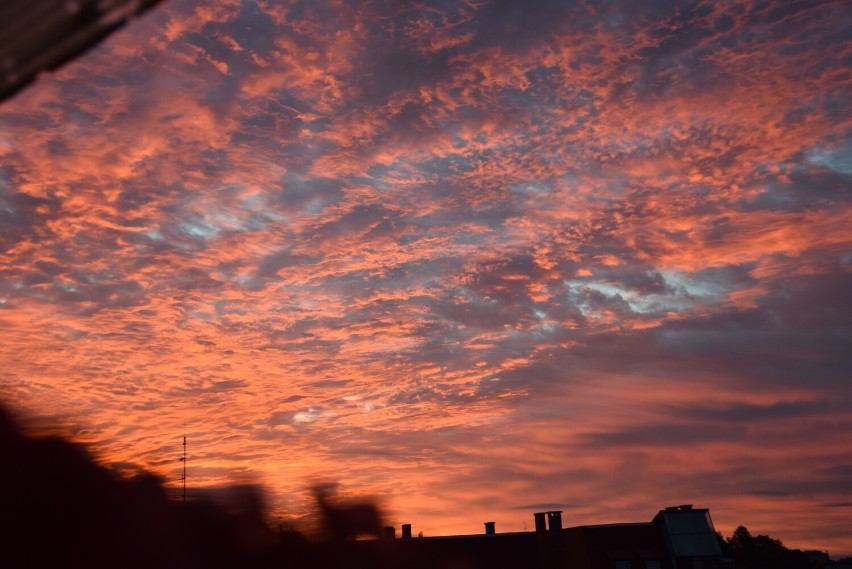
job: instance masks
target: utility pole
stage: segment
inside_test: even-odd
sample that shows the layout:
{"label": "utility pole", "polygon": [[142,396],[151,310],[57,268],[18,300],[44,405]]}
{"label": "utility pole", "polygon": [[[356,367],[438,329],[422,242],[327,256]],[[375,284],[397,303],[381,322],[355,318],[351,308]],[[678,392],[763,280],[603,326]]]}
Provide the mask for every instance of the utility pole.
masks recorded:
{"label": "utility pole", "polygon": [[182,475],[180,479],[182,482],[182,500],[185,504],[186,500],[186,463],[187,459],[186,450],[187,440],[185,434],[183,437],[183,453],[180,459],[182,463]]}

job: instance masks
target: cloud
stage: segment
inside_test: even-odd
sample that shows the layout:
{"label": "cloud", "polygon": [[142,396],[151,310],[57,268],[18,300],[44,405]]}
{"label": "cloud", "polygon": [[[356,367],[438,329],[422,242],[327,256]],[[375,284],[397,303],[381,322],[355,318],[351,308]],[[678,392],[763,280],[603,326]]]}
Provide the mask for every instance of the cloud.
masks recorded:
{"label": "cloud", "polygon": [[[240,3],[209,5],[174,1],[147,15],[73,63],[24,91],[0,110],[0,340],[4,388],[17,405],[74,422],[110,461],[148,467],[175,478],[172,439],[187,423],[196,457],[196,485],[222,486],[230,472],[254,471],[271,487],[288,488],[331,467],[343,483],[379,493],[389,486],[397,513],[422,519],[428,534],[458,532],[476,516],[521,530],[515,494],[532,504],[575,504],[576,522],[644,521],[665,504],[706,501],[721,528],[737,527],[737,509],[757,515],[774,537],[787,513],[842,502],[842,475],[823,470],[846,464],[837,429],[848,410],[850,287],[849,119],[845,7],[836,2],[702,4],[542,3],[520,10],[509,1],[414,6]],[[834,518],[827,516],[781,537],[796,547],[851,549],[841,538],[816,539]],[[307,504],[308,495],[279,491],[274,506],[282,516]]]}

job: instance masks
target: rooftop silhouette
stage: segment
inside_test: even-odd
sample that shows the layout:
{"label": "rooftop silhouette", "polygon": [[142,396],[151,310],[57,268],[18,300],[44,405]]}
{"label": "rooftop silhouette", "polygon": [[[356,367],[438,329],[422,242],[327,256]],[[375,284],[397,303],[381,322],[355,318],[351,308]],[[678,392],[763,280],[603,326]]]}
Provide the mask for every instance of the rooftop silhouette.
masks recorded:
{"label": "rooftop silhouette", "polygon": [[259,567],[468,568],[677,569],[700,567],[704,569],[734,568],[734,555],[744,560],[737,568],[756,569],[769,560],[782,569],[808,569],[832,564],[822,552],[796,552],[765,536],[754,537],[742,527],[726,542],[717,534],[708,509],[686,505],[663,508],[651,521],[564,527],[563,511],[534,512],[535,531],[497,533],[494,522],[484,522],[484,532],[474,535],[413,537],[411,524],[403,524],[400,538],[393,526],[384,526],[380,508],[372,501],[341,501],[335,497],[330,484],[313,486],[323,530],[320,540],[310,540],[297,530],[279,528],[277,535],[267,524],[261,490],[253,486],[234,486],[228,502],[197,498],[185,502],[169,498],[162,478],[146,473],[123,479],[96,462],[84,447],[55,436],[26,436],[6,411],[0,408],[0,441],[4,465],[0,471],[0,565],[7,567],[42,567],[72,564],[88,567],[183,567],[196,568]]}

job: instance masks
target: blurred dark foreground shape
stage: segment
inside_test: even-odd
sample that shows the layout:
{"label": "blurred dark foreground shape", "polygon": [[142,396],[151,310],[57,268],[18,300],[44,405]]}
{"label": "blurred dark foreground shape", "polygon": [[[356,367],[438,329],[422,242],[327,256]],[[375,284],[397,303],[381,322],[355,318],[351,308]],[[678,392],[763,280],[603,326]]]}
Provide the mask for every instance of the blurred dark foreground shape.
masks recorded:
{"label": "blurred dark foreground shape", "polygon": [[382,525],[378,507],[366,500],[341,502],[328,493],[329,485],[314,491],[320,508],[318,515],[325,539],[318,541],[307,540],[298,530],[273,531],[267,523],[261,489],[254,486],[235,486],[214,491],[215,499],[191,498],[185,502],[168,496],[162,479],[146,472],[127,479],[98,464],[83,446],[54,435],[36,436],[26,435],[9,413],[0,405],[0,568],[45,568],[49,567],[205,569],[232,568],[374,568],[407,566],[388,554],[389,542],[373,540],[376,547],[359,547],[354,538],[364,536],[380,537]]}
{"label": "blurred dark foreground shape", "polygon": [[327,484],[319,484],[312,488],[319,510],[321,517],[322,530],[326,539],[337,542],[354,539],[361,537],[381,538],[383,525],[380,512],[372,502],[367,501],[342,503],[332,497],[330,491],[333,485]]}
{"label": "blurred dark foreground shape", "polygon": [[31,82],[43,71],[53,70],[86,50],[123,25],[129,18],[143,12],[159,2],[159,0],[1,0],[0,5],[0,101],[10,97]]}
{"label": "blurred dark foreground shape", "polygon": [[180,568],[282,567],[277,535],[265,524],[260,491],[252,487],[234,487],[227,508],[211,500],[181,502],[167,498],[161,479],[148,473],[124,480],[96,463],[83,447],[55,436],[25,437],[4,409],[0,408],[0,557],[0,567]]}

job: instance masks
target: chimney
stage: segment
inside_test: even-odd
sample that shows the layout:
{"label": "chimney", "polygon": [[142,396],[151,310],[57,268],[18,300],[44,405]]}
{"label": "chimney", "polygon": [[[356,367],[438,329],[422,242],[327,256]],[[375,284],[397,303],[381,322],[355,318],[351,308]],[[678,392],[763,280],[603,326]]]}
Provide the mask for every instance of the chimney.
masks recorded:
{"label": "chimney", "polygon": [[387,540],[392,540],[396,539],[395,531],[395,527],[393,526],[388,526],[383,528],[383,538]]}
{"label": "chimney", "polygon": [[485,534],[488,535],[493,535],[496,533],[495,528],[495,524],[494,520],[489,522],[485,522],[484,524],[485,528]]}
{"label": "chimney", "polygon": [[558,531],[562,529],[562,524],[561,515],[562,511],[551,511],[547,512],[548,524],[550,531]]}
{"label": "chimney", "polygon": [[542,512],[534,513],[536,532],[542,532],[546,530],[546,518],[545,520],[546,513]]}
{"label": "chimney", "polygon": [[402,524],[401,529],[402,527],[402,539],[411,539],[412,535],[411,530],[411,524]]}

